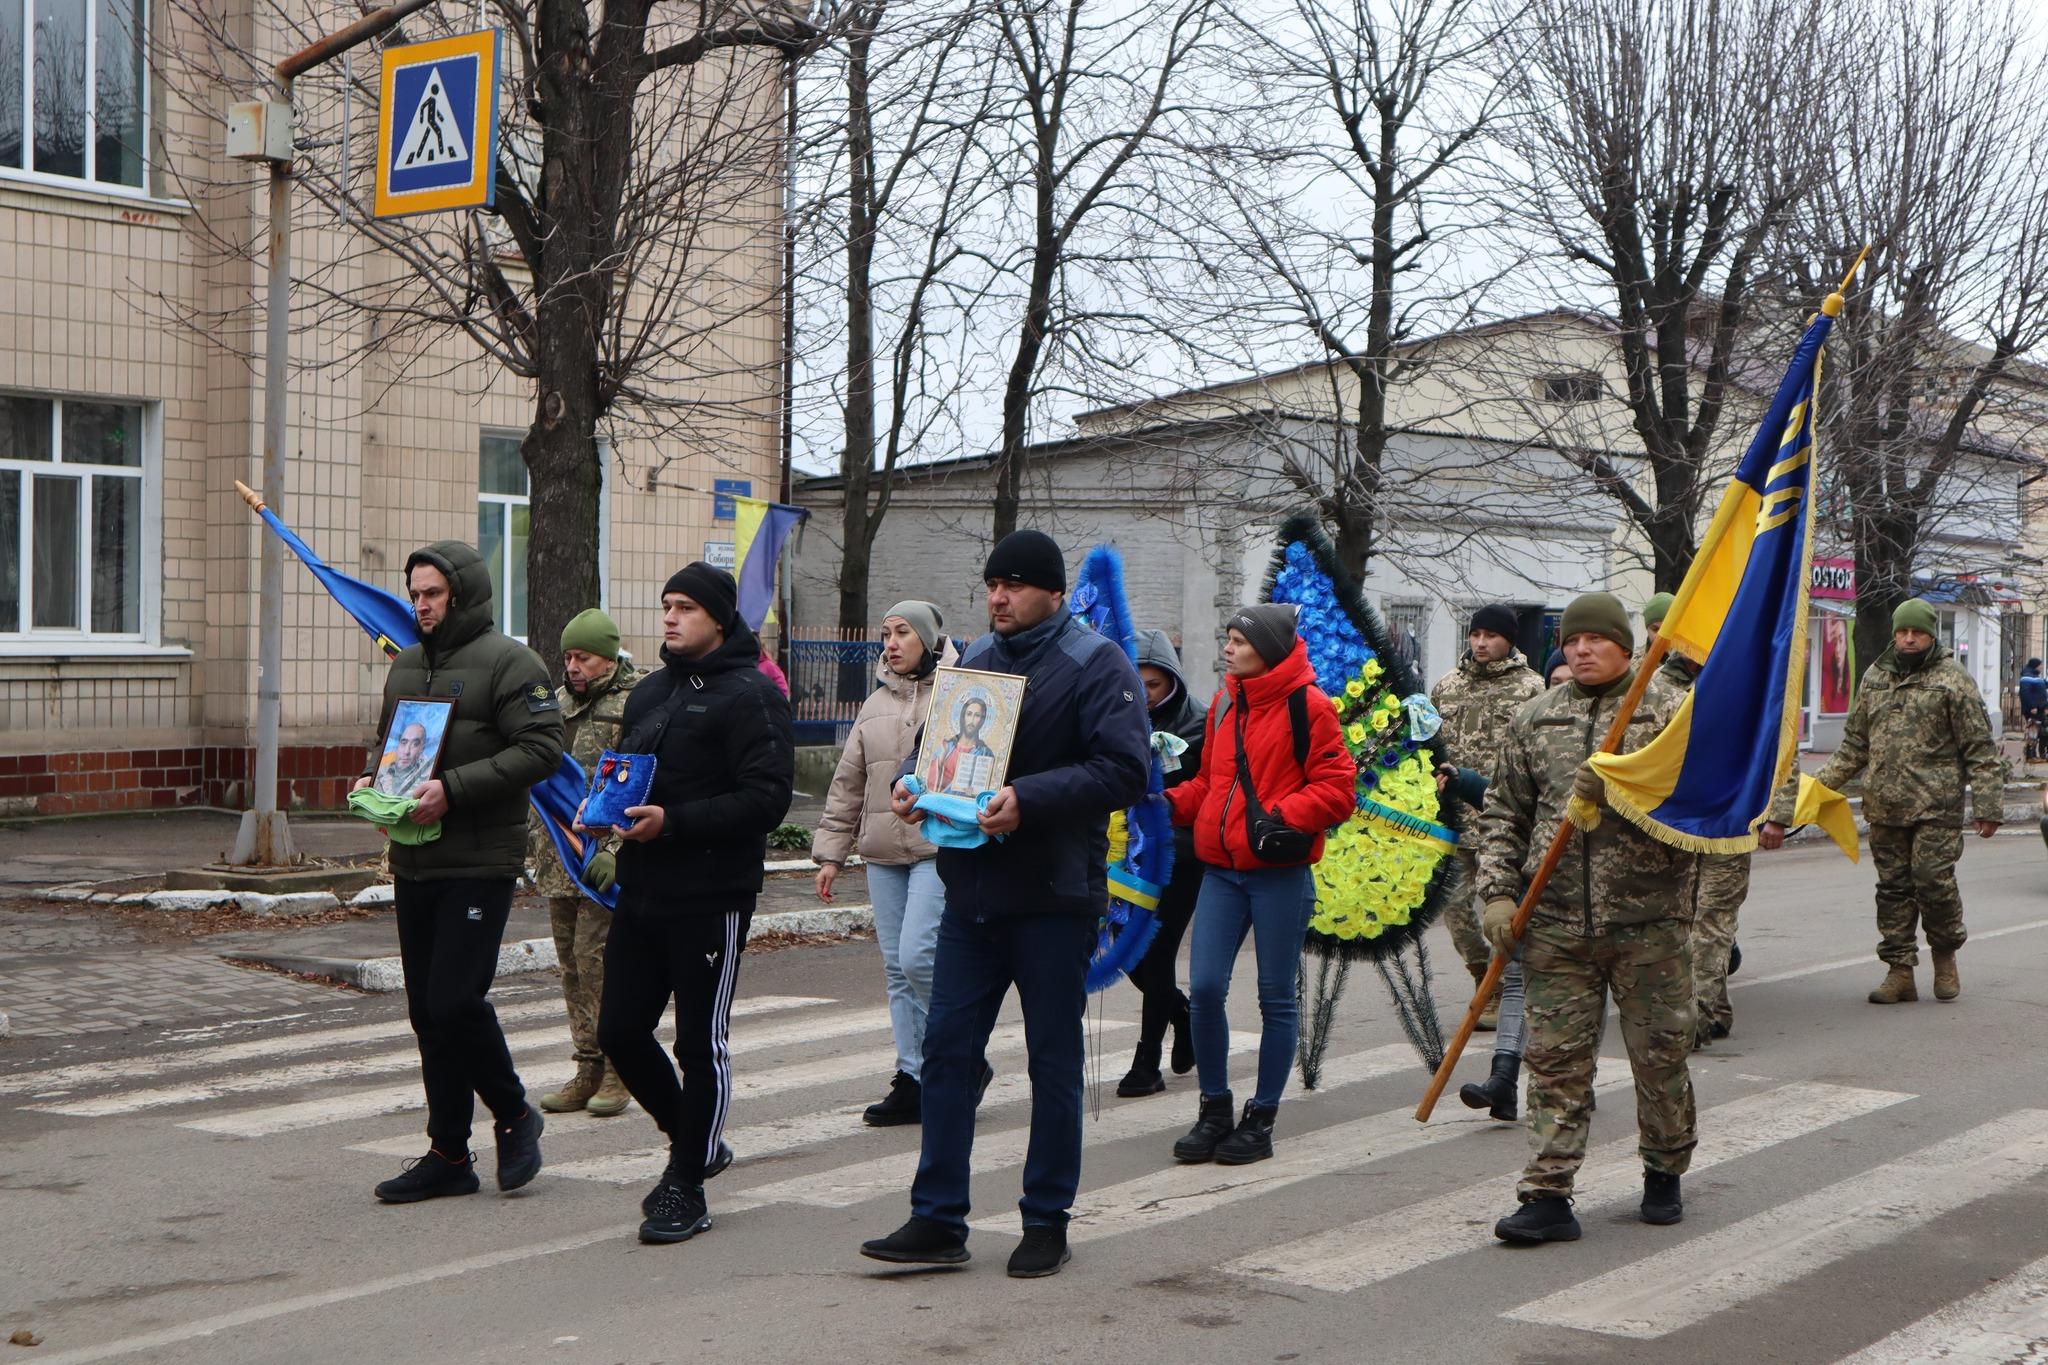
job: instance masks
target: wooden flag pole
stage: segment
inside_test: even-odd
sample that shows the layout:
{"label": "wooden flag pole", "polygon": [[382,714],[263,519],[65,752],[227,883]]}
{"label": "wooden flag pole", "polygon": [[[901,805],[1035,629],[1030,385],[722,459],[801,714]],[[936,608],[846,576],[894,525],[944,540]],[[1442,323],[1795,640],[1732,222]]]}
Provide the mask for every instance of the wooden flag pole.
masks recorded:
{"label": "wooden flag pole", "polygon": [[[1496,950],[1456,1033],[1449,1045],[1414,1116],[1419,1123],[1428,1121],[1477,1025],[1486,1004],[1492,999],[1511,958]],[[1666,653],[1666,644],[1660,633],[1651,643],[1597,753],[1616,753],[1650,680]],[[1518,943],[1525,934],[1535,906],[1562,859],[1576,828],[1568,818],[1561,823],[1519,906],[1511,927]]]}

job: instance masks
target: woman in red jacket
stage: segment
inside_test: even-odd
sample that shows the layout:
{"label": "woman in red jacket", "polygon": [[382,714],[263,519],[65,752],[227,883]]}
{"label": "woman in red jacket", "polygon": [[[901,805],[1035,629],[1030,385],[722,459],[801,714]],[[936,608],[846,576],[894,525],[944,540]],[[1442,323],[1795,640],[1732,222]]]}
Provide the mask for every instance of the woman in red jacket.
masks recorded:
{"label": "woman in red jacket", "polygon": [[[1226,680],[1209,709],[1203,767],[1196,778],[1166,792],[1176,824],[1193,825],[1195,852],[1207,868],[1194,915],[1190,975],[1191,1028],[1201,1095],[1198,1122],[1173,1148],[1176,1160],[1245,1164],[1272,1155],[1272,1128],[1298,1037],[1297,967],[1316,896],[1311,869],[1323,853],[1323,833],[1356,810],[1356,771],[1328,698],[1317,688],[1291,604],[1264,604],[1243,608],[1231,618],[1224,653]],[[1235,1127],[1227,1064],[1228,1026],[1224,1007],[1234,962],[1248,932],[1254,937],[1262,1028],[1256,1090]]]}

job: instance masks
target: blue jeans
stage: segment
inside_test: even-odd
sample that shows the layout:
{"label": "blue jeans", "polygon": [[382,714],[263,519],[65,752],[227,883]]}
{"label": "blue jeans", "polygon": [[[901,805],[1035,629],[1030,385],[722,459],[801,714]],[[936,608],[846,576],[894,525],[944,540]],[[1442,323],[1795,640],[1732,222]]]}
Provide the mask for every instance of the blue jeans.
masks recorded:
{"label": "blue jeans", "polygon": [[924,1058],[921,1159],[912,1189],[913,1213],[941,1223],[964,1239],[970,1207],[970,1159],[986,1045],[1009,987],[1016,985],[1023,1013],[1032,1093],[1032,1110],[1020,1208],[1024,1226],[1065,1226],[1078,1184],[1082,1149],[1085,981],[1097,934],[1097,921],[1086,915],[1005,915],[981,921],[952,903],[941,920]]}
{"label": "blue jeans", "polygon": [[1227,997],[1234,961],[1248,932],[1254,937],[1262,1028],[1255,1102],[1264,1107],[1277,1106],[1294,1058],[1298,1033],[1297,972],[1315,897],[1311,868],[1307,866],[1240,871],[1209,866],[1205,874],[1192,925],[1190,977],[1191,1028],[1201,1095],[1215,1098],[1229,1093]]}
{"label": "blue jeans", "polygon": [[908,865],[864,865],[878,943],[882,954],[892,1030],[897,1053],[896,1070],[913,1079],[920,1078],[940,919],[944,908],[944,889],[932,859]]}

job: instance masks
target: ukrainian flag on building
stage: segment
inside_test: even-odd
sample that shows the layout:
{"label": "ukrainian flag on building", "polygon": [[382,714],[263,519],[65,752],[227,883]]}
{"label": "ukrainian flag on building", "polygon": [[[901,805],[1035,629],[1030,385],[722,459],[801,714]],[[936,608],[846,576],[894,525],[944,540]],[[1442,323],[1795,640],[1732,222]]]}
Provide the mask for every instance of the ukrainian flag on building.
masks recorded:
{"label": "ukrainian flag on building", "polygon": [[[1750,852],[1773,796],[1794,765],[1806,652],[1813,510],[1814,398],[1823,343],[1845,301],[1835,292],[1808,328],[1753,442],[1741,462],[1660,630],[1665,645],[1702,665],[1692,690],[1667,728],[1643,748],[1624,755],[1595,755],[1591,764],[1606,782],[1608,804],[1655,839],[1695,852]],[[1845,799],[1801,775],[1797,822],[1820,824],[1854,860],[1857,834]]]}

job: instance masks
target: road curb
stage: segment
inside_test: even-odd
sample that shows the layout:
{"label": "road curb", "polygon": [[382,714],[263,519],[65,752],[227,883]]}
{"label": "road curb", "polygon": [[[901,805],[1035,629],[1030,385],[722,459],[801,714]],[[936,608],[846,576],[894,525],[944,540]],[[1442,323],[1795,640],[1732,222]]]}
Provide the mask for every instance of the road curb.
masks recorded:
{"label": "road curb", "polygon": [[[403,989],[402,960],[397,956],[358,959],[281,953],[241,952],[224,955],[233,962],[254,964],[297,975],[316,977],[368,992],[387,993]],[[872,907],[864,905],[830,909],[781,912],[756,916],[749,929],[749,941],[771,934],[814,936],[843,936],[873,927]],[[502,945],[496,970],[499,977],[557,969],[559,962],[552,937],[520,940]]]}

